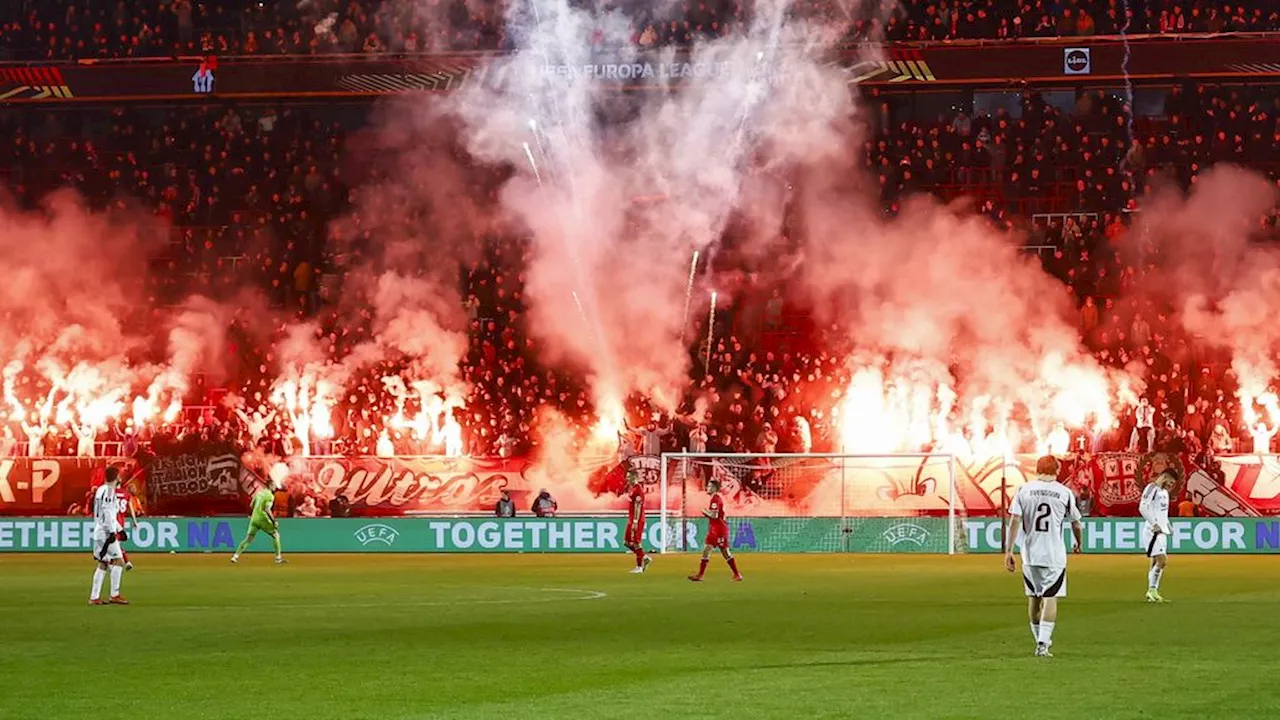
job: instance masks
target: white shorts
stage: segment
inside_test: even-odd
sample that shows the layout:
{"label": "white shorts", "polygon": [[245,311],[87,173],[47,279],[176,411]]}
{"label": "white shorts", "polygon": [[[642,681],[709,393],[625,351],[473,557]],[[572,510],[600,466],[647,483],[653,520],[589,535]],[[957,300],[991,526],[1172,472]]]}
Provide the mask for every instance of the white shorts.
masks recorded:
{"label": "white shorts", "polygon": [[1147,546],[1147,557],[1155,557],[1163,555],[1167,555],[1168,537],[1164,532],[1157,534],[1152,534]]}
{"label": "white shorts", "polygon": [[120,560],[123,558],[121,545],[119,541],[113,537],[111,538],[99,538],[95,537],[93,543],[93,555],[95,560],[108,563],[114,560]]}
{"label": "white shorts", "polygon": [[1056,598],[1065,597],[1067,592],[1066,579],[1066,567],[1054,568],[1038,566],[1023,565],[1023,572],[1025,593],[1028,597],[1049,598]]}

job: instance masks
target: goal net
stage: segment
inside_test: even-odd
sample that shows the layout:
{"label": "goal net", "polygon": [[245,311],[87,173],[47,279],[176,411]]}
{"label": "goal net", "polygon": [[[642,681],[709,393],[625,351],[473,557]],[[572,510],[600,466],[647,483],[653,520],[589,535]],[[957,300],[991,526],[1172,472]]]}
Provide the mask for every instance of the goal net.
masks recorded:
{"label": "goal net", "polygon": [[700,551],[707,528],[708,481],[717,480],[726,507],[731,548],[768,552],[960,553],[965,551],[964,512],[956,487],[956,463],[953,455],[928,453],[883,455],[824,454],[708,454],[672,453],[661,456],[659,497],[663,552]]}

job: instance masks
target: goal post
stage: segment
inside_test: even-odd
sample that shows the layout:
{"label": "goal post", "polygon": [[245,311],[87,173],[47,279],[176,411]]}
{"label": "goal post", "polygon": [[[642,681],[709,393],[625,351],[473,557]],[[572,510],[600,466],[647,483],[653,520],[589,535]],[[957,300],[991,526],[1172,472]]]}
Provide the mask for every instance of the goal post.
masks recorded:
{"label": "goal post", "polygon": [[663,453],[660,464],[659,509],[661,528],[659,550],[664,553],[700,551],[706,528],[707,480],[719,480],[729,522],[731,547],[768,552],[862,552],[965,553],[964,508],[957,487],[957,460],[948,453],[855,454]]}

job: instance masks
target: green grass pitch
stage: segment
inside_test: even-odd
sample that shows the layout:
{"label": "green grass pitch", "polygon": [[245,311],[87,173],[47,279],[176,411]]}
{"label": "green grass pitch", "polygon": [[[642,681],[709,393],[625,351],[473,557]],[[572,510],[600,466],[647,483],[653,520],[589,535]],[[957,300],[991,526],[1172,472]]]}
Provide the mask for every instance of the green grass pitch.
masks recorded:
{"label": "green grass pitch", "polygon": [[1020,578],[1003,572],[998,556],[742,556],[746,583],[734,584],[718,557],[701,586],[687,581],[695,556],[659,556],[646,576],[629,576],[629,556],[295,556],[278,568],[265,555],[250,555],[233,567],[226,556],[138,556],[123,585],[130,607],[87,607],[92,564],[85,556],[0,556],[3,598],[0,602],[0,718],[18,719],[208,719],[607,718],[1250,718],[1274,717],[1279,707],[1280,557],[1172,557],[1163,589],[1169,605],[1144,605],[1145,559],[1136,556],[1074,557],[1051,660],[1033,659]]}

